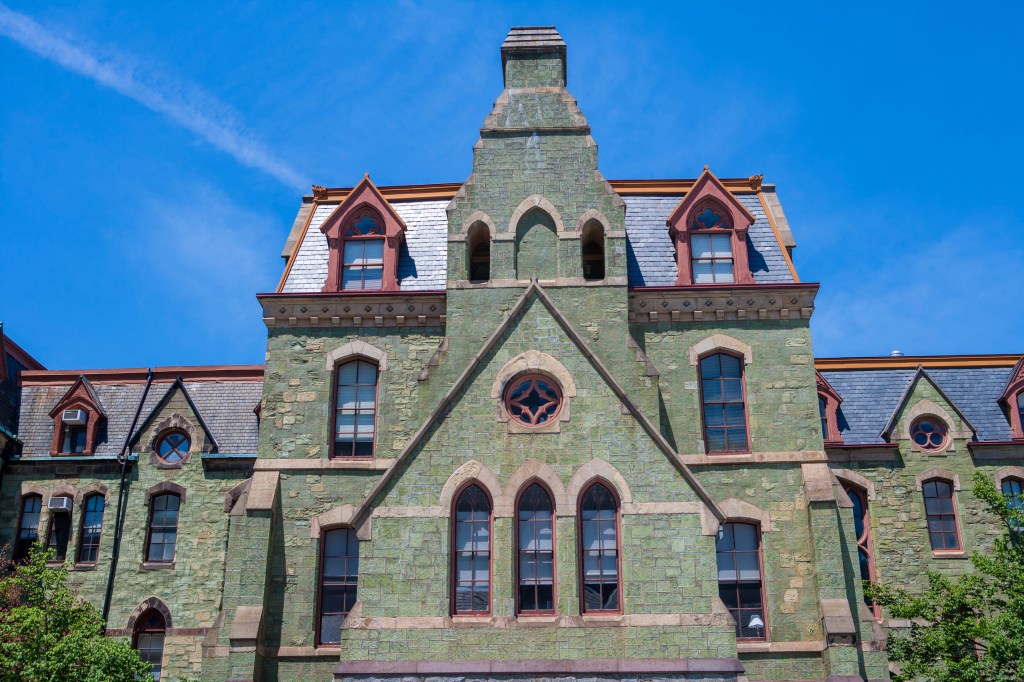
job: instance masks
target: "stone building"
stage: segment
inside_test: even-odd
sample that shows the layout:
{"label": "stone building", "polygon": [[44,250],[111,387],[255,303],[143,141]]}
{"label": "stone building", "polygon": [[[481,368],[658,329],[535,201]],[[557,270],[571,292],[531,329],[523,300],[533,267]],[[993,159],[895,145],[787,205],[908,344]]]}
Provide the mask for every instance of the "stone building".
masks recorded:
{"label": "stone building", "polygon": [[86,595],[105,611],[111,635],[129,637],[166,679],[382,681],[516,680],[843,681],[889,679],[886,632],[905,625],[865,604],[862,579],[920,584],[925,567],[954,575],[968,569],[967,554],[989,543],[997,529],[969,491],[972,472],[982,470],[1015,495],[1024,480],[1024,367],[1020,355],[815,359],[809,329],[818,285],[800,281],[793,259],[795,243],[774,187],[757,176],[723,180],[706,168],[693,180],[606,180],[598,170],[596,142],[566,83],[566,46],[553,28],[513,28],[501,49],[504,88],[481,129],[467,182],[379,188],[366,176],[351,188],[319,188],[304,198],[284,249],[285,269],[276,292],[257,295],[268,331],[266,365],[65,371],[19,365],[20,422],[8,429],[17,446],[0,483],[0,539],[20,555],[35,539],[54,548]]}

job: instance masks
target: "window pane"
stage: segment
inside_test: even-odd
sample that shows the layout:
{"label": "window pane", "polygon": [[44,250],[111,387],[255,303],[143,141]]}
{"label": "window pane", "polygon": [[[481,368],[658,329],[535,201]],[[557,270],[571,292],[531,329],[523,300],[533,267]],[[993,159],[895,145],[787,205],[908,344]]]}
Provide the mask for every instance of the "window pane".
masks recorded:
{"label": "window pane", "polygon": [[360,242],[364,245],[363,255],[362,257],[367,261],[381,261],[383,258],[384,240],[380,239],[373,239]]}
{"label": "window pane", "polygon": [[693,258],[712,258],[712,241],[709,235],[692,235],[690,239],[691,247],[691,253]]}
{"label": "window pane", "polygon": [[715,256],[720,258],[724,256],[728,257],[732,255],[731,244],[731,236],[724,234],[716,234],[711,236],[711,245]]}
{"label": "window pane", "polygon": [[709,261],[693,261],[693,280],[695,284],[701,284],[714,283],[713,264]]}

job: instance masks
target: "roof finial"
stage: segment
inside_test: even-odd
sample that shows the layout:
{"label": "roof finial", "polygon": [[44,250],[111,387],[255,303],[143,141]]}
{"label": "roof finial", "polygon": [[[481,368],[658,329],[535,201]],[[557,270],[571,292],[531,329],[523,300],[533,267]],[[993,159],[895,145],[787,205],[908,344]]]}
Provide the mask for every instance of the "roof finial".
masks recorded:
{"label": "roof finial", "polygon": [[706,163],[703,168],[704,172],[707,172],[709,169],[709,167]]}

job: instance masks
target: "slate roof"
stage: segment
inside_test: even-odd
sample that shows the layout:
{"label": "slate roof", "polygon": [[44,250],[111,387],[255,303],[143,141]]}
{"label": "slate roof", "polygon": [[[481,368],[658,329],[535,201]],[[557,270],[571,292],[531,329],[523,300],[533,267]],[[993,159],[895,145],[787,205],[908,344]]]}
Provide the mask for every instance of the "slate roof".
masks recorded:
{"label": "slate roof", "polygon": [[[628,274],[630,286],[672,286],[677,278],[674,249],[665,220],[681,199],[681,195],[625,196]],[[447,200],[393,201],[392,205],[408,226],[398,265],[398,277],[401,290],[443,290],[446,286],[447,260]],[[327,275],[328,245],[320,227],[338,204],[332,203],[317,206],[282,291],[286,293],[321,292]],[[794,281],[758,196],[741,194],[736,197],[757,218],[748,233],[748,256],[755,283],[790,283]]]}
{"label": "slate roof", "polygon": [[[398,276],[400,289],[409,291],[445,289],[447,268],[447,200],[389,202],[407,226],[403,247],[399,253]],[[319,228],[338,205],[334,203],[318,205],[298,252],[282,292],[289,293],[321,292],[327,275],[328,255],[327,239]]]}
{"label": "slate roof", "polygon": [[[666,196],[626,196],[622,197],[626,204],[627,259],[629,282],[630,286],[673,286],[677,275],[675,252],[665,221],[683,197],[678,195]],[[749,230],[747,246],[750,266],[756,283],[790,283],[794,281],[787,265],[783,254],[759,199],[754,194],[741,194],[735,196],[756,219]]]}
{"label": "slate roof", "polygon": [[[253,410],[262,397],[263,381],[185,381],[186,389],[217,442],[220,454],[257,454],[258,422]],[[22,457],[49,456],[54,424],[49,413],[71,386],[70,384],[23,386],[20,419],[20,437],[23,443]],[[101,429],[94,457],[116,456],[122,447],[144,389],[144,383],[92,385],[95,393],[107,415],[105,426]],[[142,424],[164,396],[171,384],[154,381],[138,422]]]}
{"label": "slate roof", "polygon": [[[839,428],[846,444],[883,444],[880,433],[916,374],[916,368],[898,369],[821,371],[822,375],[843,399],[838,412]],[[977,430],[977,439],[984,441],[1003,441],[1012,438],[1011,426],[998,402],[1012,370],[1011,366],[994,368],[940,368],[928,369],[928,373],[934,381],[956,405]]]}

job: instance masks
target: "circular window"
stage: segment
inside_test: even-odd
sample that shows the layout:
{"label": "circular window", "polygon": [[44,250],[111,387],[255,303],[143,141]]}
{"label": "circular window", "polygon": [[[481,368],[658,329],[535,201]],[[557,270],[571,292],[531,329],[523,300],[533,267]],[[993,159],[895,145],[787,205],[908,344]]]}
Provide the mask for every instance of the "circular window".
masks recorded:
{"label": "circular window", "polygon": [[157,453],[160,459],[167,463],[179,463],[183,461],[189,452],[190,446],[190,441],[188,435],[179,431],[172,431],[162,436],[159,441],[157,447]]}
{"label": "circular window", "polygon": [[947,430],[945,424],[940,420],[930,417],[924,417],[916,420],[911,427],[911,437],[914,443],[924,450],[936,450],[941,448],[945,445],[947,437]]}
{"label": "circular window", "polygon": [[505,406],[509,414],[520,423],[529,426],[540,426],[552,421],[559,411],[562,403],[562,395],[560,387],[548,377],[537,374],[528,374],[517,378],[510,382],[505,397]]}

